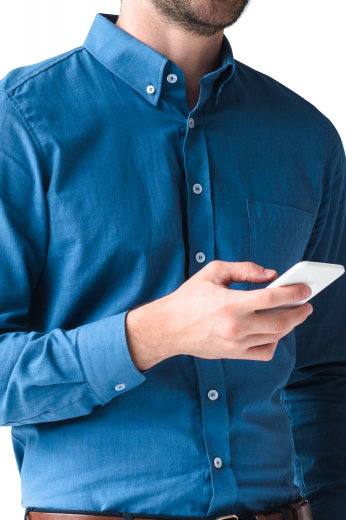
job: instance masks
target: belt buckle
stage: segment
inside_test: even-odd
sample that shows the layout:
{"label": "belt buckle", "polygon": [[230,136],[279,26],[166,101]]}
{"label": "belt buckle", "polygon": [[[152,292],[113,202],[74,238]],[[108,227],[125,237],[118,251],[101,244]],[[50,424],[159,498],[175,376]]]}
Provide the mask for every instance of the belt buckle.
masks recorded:
{"label": "belt buckle", "polygon": [[232,515],[225,516],[216,518],[215,520],[222,520],[231,519],[238,520],[238,517],[237,516],[232,514]]}

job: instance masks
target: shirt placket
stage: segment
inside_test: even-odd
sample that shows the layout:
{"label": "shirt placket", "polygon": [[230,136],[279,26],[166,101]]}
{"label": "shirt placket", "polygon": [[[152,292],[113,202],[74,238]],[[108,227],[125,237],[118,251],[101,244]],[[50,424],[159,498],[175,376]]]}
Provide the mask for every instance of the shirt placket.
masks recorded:
{"label": "shirt placket", "polygon": [[[215,241],[213,211],[208,154],[204,128],[205,123],[201,107],[210,93],[210,85],[205,87],[202,82],[199,103],[189,114],[186,124],[186,133],[183,146],[184,162],[188,192],[187,206],[189,247],[190,252],[189,265],[189,277],[193,276],[209,262],[215,259],[214,243]],[[202,412],[203,432],[210,468],[213,494],[207,516],[220,516],[230,514],[230,508],[236,497],[237,487],[234,474],[230,466],[229,423],[229,417],[222,361],[195,358],[198,375]]]}

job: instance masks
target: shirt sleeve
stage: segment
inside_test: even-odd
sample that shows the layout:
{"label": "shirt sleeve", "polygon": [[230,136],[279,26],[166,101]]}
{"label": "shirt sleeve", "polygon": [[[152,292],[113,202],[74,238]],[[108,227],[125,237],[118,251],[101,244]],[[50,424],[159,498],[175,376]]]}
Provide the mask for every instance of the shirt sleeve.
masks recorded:
{"label": "shirt sleeve", "polygon": [[95,405],[103,405],[116,396],[130,390],[144,381],[145,377],[133,364],[126,341],[125,322],[127,311],[69,330],[57,328],[47,333],[26,331],[26,321],[31,307],[31,296],[37,285],[44,268],[49,237],[42,159],[42,149],[34,131],[12,95],[0,91],[0,249],[1,253],[0,276],[0,425],[19,425],[63,420],[91,413]]}
{"label": "shirt sleeve", "polygon": [[[302,493],[311,503],[314,520],[324,520],[328,518],[344,518],[346,509],[346,309],[346,274],[344,274],[311,300],[314,310],[307,320],[294,329],[296,340],[296,361],[294,369],[282,394],[282,401],[287,411],[290,420],[295,451],[294,461],[297,481]],[[323,183],[323,194],[311,237],[303,259],[314,261],[346,265],[346,169],[345,152],[339,135],[333,125],[328,120],[329,134],[328,157],[326,162]]]}

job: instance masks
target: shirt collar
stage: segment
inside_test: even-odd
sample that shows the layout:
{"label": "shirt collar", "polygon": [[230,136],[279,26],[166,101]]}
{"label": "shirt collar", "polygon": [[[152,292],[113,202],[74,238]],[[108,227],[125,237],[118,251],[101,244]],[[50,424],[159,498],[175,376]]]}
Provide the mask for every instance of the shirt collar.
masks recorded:
{"label": "shirt collar", "polygon": [[[83,45],[95,58],[139,93],[147,100],[155,106],[158,104],[162,89],[162,79],[167,64],[173,64],[171,60],[115,25],[119,15],[98,13],[95,17]],[[210,81],[217,89],[215,97],[215,106],[217,103],[221,87],[232,77],[235,67],[231,46],[225,34],[223,34],[220,68],[203,77],[203,82]],[[155,86],[154,95],[146,91],[149,85]]]}

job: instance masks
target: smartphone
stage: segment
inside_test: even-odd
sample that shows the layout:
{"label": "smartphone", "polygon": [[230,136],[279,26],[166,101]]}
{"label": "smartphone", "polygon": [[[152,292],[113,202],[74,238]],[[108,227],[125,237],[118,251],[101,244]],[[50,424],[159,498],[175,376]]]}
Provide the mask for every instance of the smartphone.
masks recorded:
{"label": "smartphone", "polygon": [[307,261],[303,261],[294,265],[265,288],[272,288],[301,283],[309,285],[313,293],[307,298],[298,302],[294,302],[272,308],[256,310],[255,313],[279,313],[304,304],[342,275],[345,271],[344,265]]}

